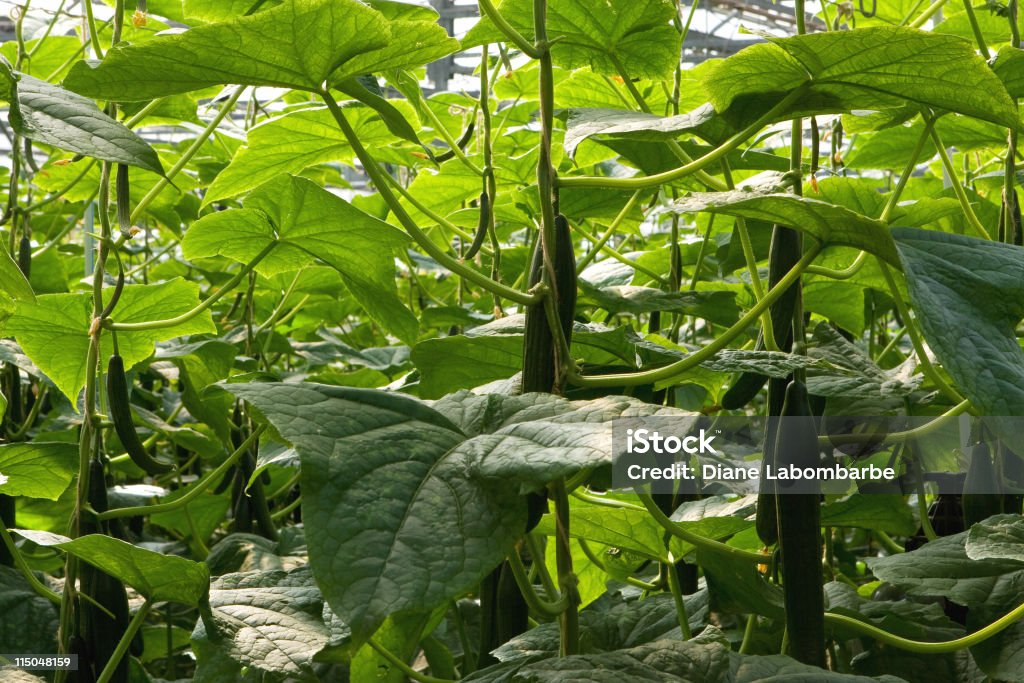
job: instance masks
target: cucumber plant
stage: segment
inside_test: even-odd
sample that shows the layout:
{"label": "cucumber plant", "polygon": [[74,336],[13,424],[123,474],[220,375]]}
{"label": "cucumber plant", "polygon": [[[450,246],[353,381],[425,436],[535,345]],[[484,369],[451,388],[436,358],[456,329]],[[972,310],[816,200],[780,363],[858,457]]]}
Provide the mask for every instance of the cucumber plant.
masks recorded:
{"label": "cucumber plant", "polygon": [[[1014,418],[1024,417],[1024,256],[1017,186],[1024,67],[1018,2],[793,3],[795,34],[765,37],[731,57],[690,64],[686,38],[700,4],[665,0],[478,0],[480,19],[464,34],[449,36],[431,8],[389,0],[121,0],[75,3],[18,0],[13,15],[15,39],[0,46],[7,176],[0,202],[0,653],[43,656],[41,668],[3,675],[17,681],[540,681],[967,680],[1023,681],[1024,450]],[[765,474],[762,490],[680,484],[669,493],[619,487],[611,473],[618,426],[649,417],[700,430],[731,418],[755,426],[750,461]],[[897,468],[901,485],[788,490],[769,471],[831,464]],[[424,66],[457,53],[477,60],[471,92],[427,92]],[[935,440],[953,428],[960,444],[936,455]],[[829,426],[851,422],[858,439],[838,440]]]}

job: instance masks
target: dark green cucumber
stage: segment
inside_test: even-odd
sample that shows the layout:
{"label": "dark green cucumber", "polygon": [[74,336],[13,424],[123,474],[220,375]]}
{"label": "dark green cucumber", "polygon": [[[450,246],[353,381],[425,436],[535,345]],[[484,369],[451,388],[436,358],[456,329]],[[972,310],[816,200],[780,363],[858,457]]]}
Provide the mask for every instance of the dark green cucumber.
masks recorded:
{"label": "dark green cucumber", "polygon": [[31,240],[26,236],[23,235],[19,243],[18,260],[18,266],[26,279],[30,277],[31,270],[32,252]]}
{"label": "dark green cucumber", "polygon": [[766,477],[768,466],[775,466],[776,437],[778,424],[778,420],[770,419],[766,425],[760,483],[761,489],[757,499],[755,521],[755,527],[758,537],[765,546],[770,546],[778,542],[778,531],[776,501],[776,497],[769,489],[770,485]]}
{"label": "dark green cucumber", "polygon": [[[776,225],[773,230],[772,238],[769,250],[769,287],[774,286],[800,259],[800,242],[798,234],[791,229]],[[798,288],[792,287],[769,308],[776,343],[784,350],[789,350],[792,345],[792,335],[791,331],[794,313],[796,308]],[[721,401],[722,407],[728,410],[735,410],[746,406],[760,391],[768,380],[767,376],[756,373],[741,373],[726,392]],[[763,331],[759,335],[755,346],[756,350],[765,350]],[[784,392],[785,380],[781,385]]]}
{"label": "dark green cucumber", "polygon": [[110,358],[107,371],[107,393],[111,420],[122,445],[134,464],[151,476],[164,474],[173,470],[171,465],[159,462],[147,453],[135,429],[132,419],[127,379],[122,357],[114,353]]}
{"label": "dark green cucumber", "polygon": [[[522,392],[552,392],[556,378],[555,357],[555,345],[543,304],[527,307],[524,334],[524,346]],[[562,327],[562,332],[568,344],[571,340],[577,293],[575,262],[570,226],[564,216],[558,215],[555,222],[555,244],[553,249],[555,286],[558,296],[557,309]],[[544,267],[543,240],[538,238],[533,255],[528,286],[533,287],[542,280]]]}
{"label": "dark green cucumber", "polygon": [[[481,584],[481,623],[478,668],[495,663],[491,650],[528,629],[528,607],[507,567],[507,562],[503,562],[490,573]],[[543,304],[527,307],[524,335],[522,392],[550,392],[554,390],[557,376],[556,365],[555,344]],[[570,342],[577,295],[575,265],[570,227],[564,216],[558,215],[555,222],[554,269],[554,289],[558,296],[556,306],[566,341]],[[528,517],[526,531],[530,530],[536,525],[547,508],[546,493],[535,493],[527,496]],[[531,287],[542,281],[544,269],[543,240],[539,238],[534,249],[528,280]]]}
{"label": "dark green cucumber", "polygon": [[472,243],[467,251],[462,257],[466,260],[473,259],[480,250],[487,235],[490,221],[490,204],[487,192],[481,192],[478,203],[480,211],[480,215],[476,232]]}
{"label": "dark green cucumber", "polygon": [[[460,150],[464,150],[469,141],[472,137],[475,129],[475,121],[471,120],[462,135],[456,142],[456,144]],[[440,163],[454,158],[455,154],[454,150],[450,149],[434,157],[434,161]]]}
{"label": "dark green cucumber", "polygon": [[[821,667],[825,665],[824,597],[821,566],[823,545],[820,529],[820,492],[816,491],[776,494],[782,575],[789,649],[788,654],[801,662]],[[818,462],[819,450],[814,418],[810,408],[806,387],[801,382],[793,380],[787,388],[776,441],[776,457],[778,462],[790,463],[801,467],[812,466]]]}
{"label": "dark green cucumber", "polygon": [[[774,225],[769,251],[769,287],[775,286],[801,258],[801,243],[799,234],[794,230],[778,225]],[[769,309],[776,342],[783,351],[791,350],[793,342],[793,319],[800,297],[800,288],[795,286],[788,289]],[[757,534],[766,545],[772,545],[777,539],[777,526],[775,495],[763,491],[758,497],[756,523]],[[781,415],[789,378],[772,378],[768,380],[767,415],[772,416]],[[766,433],[765,457],[762,463],[761,482],[765,481],[765,468],[774,463],[775,445],[775,433]],[[749,384],[745,391],[751,390]],[[757,382],[751,378],[750,383]]]}
{"label": "dark green cucumber", "polygon": [[961,501],[964,524],[966,528],[1002,512],[1002,498],[999,494],[1000,490],[997,474],[992,461],[988,444],[979,443],[973,446]]}
{"label": "dark green cucumber", "polygon": [[[78,604],[78,632],[83,648],[80,654],[80,665],[85,669],[79,673],[81,681],[95,680],[111,658],[121,637],[130,623],[130,616],[127,592],[122,582],[88,563],[81,563],[79,571],[80,590],[91,598],[96,604],[87,600],[80,600]],[[90,461],[90,471],[87,497],[90,505],[96,512],[104,512],[109,509],[104,465],[95,458]],[[78,530],[81,535],[108,533],[107,525],[89,516],[83,516]],[[123,656],[110,680],[114,683],[126,683],[129,679],[129,658]],[[141,646],[140,638],[132,646]]]}
{"label": "dark green cucumber", "polygon": [[[12,496],[0,494],[0,524],[3,524],[5,529],[17,528],[16,513],[16,499]],[[11,567],[15,566],[13,557],[7,548],[5,544],[0,544],[0,565]]]}
{"label": "dark green cucumber", "polygon": [[130,218],[131,213],[130,198],[129,167],[125,164],[118,164],[117,168],[115,184],[116,200],[116,213],[120,231],[123,236],[130,237],[132,232],[132,228]]}

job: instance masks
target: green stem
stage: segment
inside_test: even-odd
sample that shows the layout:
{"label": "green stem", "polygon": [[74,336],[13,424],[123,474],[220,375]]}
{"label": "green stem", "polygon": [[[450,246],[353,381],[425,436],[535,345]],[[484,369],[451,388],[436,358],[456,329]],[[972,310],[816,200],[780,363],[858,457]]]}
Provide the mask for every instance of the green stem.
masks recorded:
{"label": "green stem", "polygon": [[446,128],[443,123],[431,108],[428,102],[423,101],[421,109],[427,116],[435,130],[449,147],[453,154],[474,174],[480,176],[484,176],[484,171],[467,157],[464,152],[455,139]]}
{"label": "green stem", "polygon": [[252,445],[266,429],[267,425],[261,425],[254,430],[244,442],[220,465],[190,487],[186,493],[179,498],[169,502],[150,505],[118,508],[95,514],[96,518],[101,521],[117,518],[137,516],[144,516],[176,510],[185,506],[205,491],[208,487],[225,474]]}
{"label": "green stem", "polygon": [[435,677],[424,674],[417,671],[404,662],[372,637],[366,641],[374,650],[402,672],[407,677],[419,683],[455,683],[454,681]]}
{"label": "green stem", "polygon": [[393,193],[383,171],[358,138],[354,130],[348,122],[337,102],[327,89],[319,92],[331,113],[381,197],[395,216],[420,247],[438,263],[460,277],[476,284],[493,293],[522,305],[533,305],[540,302],[540,298],[534,295],[516,290],[496,282],[489,277],[469,267],[452,257],[425,234],[404,208]]}
{"label": "green stem", "polygon": [[935,0],[918,18],[908,25],[912,28],[920,28],[937,12],[945,5],[948,0]]}
{"label": "green stem", "polygon": [[30,60],[50,35],[56,24],[63,13],[67,0],[61,0],[60,4],[57,9],[53,12],[53,16],[49,22],[42,36],[36,39],[34,46],[28,52],[26,56]]}
{"label": "green stem", "polygon": [[[652,111],[643,96],[639,91],[622,63],[618,58],[614,51],[607,53],[613,63],[629,93],[641,111],[651,115]],[[725,183],[711,176],[703,170],[698,170],[695,174],[698,180],[714,190],[721,191],[727,189]],[[675,139],[669,139],[666,143],[676,158],[683,163],[691,163],[692,159]]]}
{"label": "green stem", "polygon": [[579,616],[578,609],[580,598],[577,587],[577,578],[574,572],[571,550],[570,523],[570,509],[564,479],[560,479],[549,486],[550,496],[554,499],[556,532],[555,536],[556,552],[557,579],[560,592],[568,601],[567,609],[559,616],[560,628],[560,656],[569,656],[579,654]]}
{"label": "green stem", "polygon": [[578,386],[592,387],[637,386],[670,379],[695,367],[724,348],[734,339],[760,318],[762,314],[798,280],[806,268],[820,252],[820,246],[815,246],[805,253],[801,260],[743,316],[740,320],[702,348],[679,361],[656,369],[634,373],[616,374],[593,376],[581,376],[570,367],[569,381]]}
{"label": "green stem", "polygon": [[278,245],[276,241],[270,243],[233,277],[196,307],[178,316],[168,319],[130,323],[107,322],[104,327],[116,331],[128,331],[151,330],[177,326],[187,322],[211,307],[226,294],[234,289],[244,277]]}
{"label": "green stem", "polygon": [[271,519],[276,522],[285,518],[301,505],[302,501],[301,495],[281,509],[274,511],[271,515]]}
{"label": "green stem", "polygon": [[586,502],[605,507],[636,510],[641,511],[645,509],[641,506],[635,505],[626,501],[608,498],[606,496],[594,494],[583,489],[575,489],[571,495]]}
{"label": "green stem", "polygon": [[61,603],[61,597],[40,582],[24,560],[8,530],[3,524],[0,524],[0,535],[4,545],[13,559],[16,567],[23,575],[26,580],[37,594],[54,604],[59,606]]}
{"label": "green stem", "polygon": [[912,175],[924,148],[926,142],[934,129],[935,120],[927,116],[924,120],[924,129],[919,137],[903,171],[895,187],[889,197],[879,217],[881,222],[889,222],[891,214],[896,206],[903,191]]}
{"label": "green stem", "polygon": [[876,528],[872,533],[886,550],[891,554],[900,554],[905,552],[905,549],[898,544],[886,533]]}
{"label": "green stem", "polygon": [[606,230],[592,245],[590,249],[584,257],[578,263],[576,269],[577,275],[583,272],[596,256],[603,248],[612,235],[616,233],[621,224],[629,213],[635,206],[641,193],[638,189],[632,196],[616,216]]}
{"label": "green stem", "polygon": [[903,19],[899,22],[898,26],[906,26],[911,20],[914,15],[915,15],[926,0],[916,0],[915,4],[909,9]]}
{"label": "green stem", "polygon": [[[386,172],[382,177],[405,199],[415,208],[443,228],[457,235],[467,241],[472,242],[474,238],[473,234],[435,212],[417,198],[395,178]],[[487,246],[482,246],[480,252],[491,257],[493,253]]]}
{"label": "green stem", "polygon": [[[947,419],[961,414],[969,409],[971,404],[969,400],[965,399],[925,424],[908,430],[893,432],[886,435],[882,443],[887,444],[899,443],[910,439],[926,435],[947,423]],[[838,435],[834,434],[818,437],[820,444],[824,446],[831,445],[839,445],[849,443],[862,443],[872,441],[877,437],[869,434],[860,434]]]}
{"label": "green stem", "polygon": [[748,615],[748,616],[742,641],[738,650],[739,654],[748,654],[756,623],[756,614],[752,613]]}
{"label": "green stem", "polygon": [[99,33],[97,29],[92,6],[92,0],[86,0],[82,3],[84,6],[88,26],[89,40],[91,45],[96,59],[103,59],[104,55],[99,39]]}
{"label": "green stem", "polygon": [[933,126],[930,134],[939,154],[946,172],[950,178],[952,186],[967,221],[975,231],[986,239],[991,240],[991,236],[977,217],[971,205],[964,189],[959,180],[953,163],[937,131]]}
{"label": "green stem", "polygon": [[161,178],[157,182],[138,203],[132,212],[130,219],[132,224],[136,223],[149,205],[167,186],[176,175],[187,165],[203,146],[226,116],[233,110],[238,100],[247,88],[239,86],[233,95],[227,99],[218,112],[204,129],[190,145],[171,169]]}
{"label": "green stem", "polygon": [[84,166],[81,172],[64,186],[53,193],[45,197],[39,201],[24,208],[24,213],[31,213],[53,202],[62,197],[84,179],[88,173],[96,163],[96,159],[90,159]]}
{"label": "green stem", "polygon": [[860,251],[854,261],[846,268],[839,270],[829,268],[821,266],[809,266],[806,273],[810,275],[817,275],[827,277],[838,280],[850,279],[858,273],[866,262],[868,254],[864,251]]}
{"label": "green stem", "polygon": [[39,393],[28,414],[23,422],[15,431],[8,433],[7,438],[8,441],[19,441],[23,439],[34,424],[37,419],[45,398],[48,388],[46,385],[40,385]]}
{"label": "green stem", "polygon": [[678,620],[682,635],[683,640],[688,640],[693,636],[688,622],[688,617],[684,599],[679,581],[677,568],[675,560],[669,551],[669,561],[667,567],[668,584],[675,603]]}
{"label": "green stem", "polygon": [[530,554],[541,583],[548,595],[554,595],[558,594],[558,589],[548,570],[545,560],[545,552],[543,547],[540,542],[536,532],[532,532],[525,535],[526,547]]}
{"label": "green stem", "polygon": [[521,52],[534,59],[538,59],[540,55],[538,50],[501,15],[490,0],[479,0],[479,6],[482,14],[489,18],[501,32],[505,35],[509,42],[516,46]]}
{"label": "green stem", "polygon": [[612,231],[611,227],[607,230],[603,236],[599,238],[588,231],[576,222],[570,224],[570,227],[601,250],[616,260],[636,270],[645,274],[663,286],[668,284],[664,277],[650,269],[645,267],[630,259],[612,247],[605,244]]}
{"label": "green stem", "polygon": [[557,183],[559,187],[596,187],[610,189],[629,189],[633,190],[653,187],[678,180],[699,171],[723,158],[734,149],[738,147],[765,126],[784,114],[804,93],[803,88],[796,88],[755,122],[703,156],[678,168],[661,173],[647,176],[626,178],[614,178],[599,176],[579,176],[558,178]]}
{"label": "green stem", "polygon": [[[605,565],[592,550],[584,539],[578,537],[577,541],[582,551],[589,561],[602,571],[612,576]],[[627,584],[647,591],[652,591],[660,589],[658,585],[640,580],[632,576],[627,576],[623,577],[612,577],[621,580]]]}
{"label": "green stem", "polygon": [[133,128],[137,125],[162,104],[167,98],[167,96],[155,99],[146,104],[142,109],[132,116],[124,121],[124,125],[129,128]]}
{"label": "green stem", "polygon": [[931,362],[925,349],[924,342],[911,319],[909,310],[900,294],[896,283],[889,268],[882,260],[878,258],[878,264],[898,312],[906,327],[919,362],[924,373],[945,396],[956,403],[960,403],[964,400],[939,374]]}
{"label": "green stem", "polygon": [[151,601],[147,599],[142,605],[132,619],[99,677],[96,679],[96,683],[109,683],[136,634],[144,622],[152,605]]}
{"label": "green stem", "polygon": [[854,618],[842,615],[830,613],[825,614],[826,623],[853,629],[863,635],[874,638],[880,642],[899,649],[922,654],[941,654],[954,652],[972,647],[996,635],[1024,617],[1024,603],[999,619],[971,634],[951,641],[939,642],[917,641],[901,637]]}
{"label": "green stem", "polygon": [[770,564],[773,556],[766,554],[746,550],[723,543],[688,531],[671,520],[658,506],[651,496],[638,490],[637,494],[648,511],[661,526],[672,535],[702,550],[723,554],[739,560],[761,564]]}
{"label": "green stem", "polygon": [[971,0],[963,0],[963,5],[981,56],[986,60],[990,59],[990,53],[987,44],[976,16],[974,10]]}
{"label": "green stem", "polygon": [[[528,573],[516,549],[508,555],[509,565],[519,589],[531,611],[547,618],[557,618],[569,607],[568,597],[561,593],[554,602],[546,601],[539,596],[529,578]],[[542,559],[534,558],[534,562],[544,561]]]}

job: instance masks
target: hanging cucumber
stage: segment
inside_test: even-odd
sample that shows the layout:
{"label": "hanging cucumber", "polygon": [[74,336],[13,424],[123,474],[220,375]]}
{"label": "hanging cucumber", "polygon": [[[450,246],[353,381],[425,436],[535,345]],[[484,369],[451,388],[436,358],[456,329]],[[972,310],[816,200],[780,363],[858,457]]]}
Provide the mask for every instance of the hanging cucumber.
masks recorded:
{"label": "hanging cucumber", "polygon": [[[776,497],[787,632],[789,641],[789,654],[801,662],[821,667],[825,666],[824,599],[821,567],[823,546],[820,530],[820,492],[815,490],[802,491],[798,493],[779,493]],[[776,442],[776,460],[801,467],[810,467],[818,464],[819,452],[815,422],[811,411],[806,388],[802,382],[794,380],[787,386]],[[801,482],[801,486],[811,489],[818,489],[817,483]]]}
{"label": "hanging cucumber", "polygon": [[122,357],[115,353],[110,358],[107,371],[107,392],[110,416],[119,439],[134,464],[151,476],[164,474],[173,470],[171,465],[159,462],[147,453],[136,431],[132,420],[127,378]]}
{"label": "hanging cucumber", "polygon": [[[556,378],[555,357],[555,344],[543,304],[527,307],[525,324],[522,391],[526,393],[533,392],[552,392]],[[555,288],[558,294],[557,309],[562,326],[562,331],[567,343],[571,343],[571,339],[577,292],[575,261],[570,227],[565,217],[559,214],[555,221],[555,244],[553,249]],[[541,281],[544,267],[543,240],[538,239],[534,250],[528,286],[533,287]]]}
{"label": "hanging cucumber", "polygon": [[[3,524],[5,529],[17,528],[16,513],[16,499],[12,496],[0,494],[0,524]],[[0,565],[11,567],[15,567],[14,558],[5,545],[0,545]]]}
{"label": "hanging cucumber", "polygon": [[115,184],[116,202],[116,214],[121,234],[125,237],[132,237],[130,194],[129,167],[125,164],[118,164],[117,168]]}
{"label": "hanging cucumber", "polygon": [[[113,655],[118,642],[130,623],[130,614],[127,594],[124,583],[92,565],[82,562],[79,571],[80,590],[93,600],[78,600],[78,635],[84,649],[79,654],[84,671],[79,671],[80,681],[96,680]],[[95,458],[90,461],[90,471],[87,497],[90,505],[96,512],[105,512],[109,509],[105,471],[102,462]],[[81,535],[96,533],[103,534],[108,532],[107,524],[83,515],[79,529]],[[129,660],[125,655],[120,661],[110,681],[114,683],[126,683],[129,679]],[[141,631],[132,642],[132,654],[141,654]]]}
{"label": "hanging cucumber", "polygon": [[27,235],[23,235],[19,242],[18,261],[18,266],[27,280],[30,276],[31,272],[32,250],[31,241]]}
{"label": "hanging cucumber", "polygon": [[[783,226],[774,225],[769,251],[769,287],[775,286],[801,258],[801,242],[799,233]],[[782,351],[790,351],[793,343],[793,320],[800,297],[800,287],[792,286],[769,308],[776,342]],[[771,545],[777,541],[777,528],[775,496],[769,493],[760,493],[757,502],[756,528],[760,539],[767,545]],[[780,415],[789,378],[770,378],[768,382],[768,416]],[[762,462],[761,481],[765,481],[766,467],[774,463],[775,443],[775,433],[766,433],[765,456]],[[748,385],[741,391],[749,392],[757,380],[752,378],[744,382]],[[747,401],[761,389],[759,385]],[[737,396],[732,400],[740,400],[743,396]]]}
{"label": "hanging cucumber", "polygon": [[962,511],[965,529],[991,516],[1002,513],[1002,498],[999,494],[1000,490],[997,474],[992,461],[989,447],[985,442],[973,445],[968,469],[964,483],[962,499]]}
{"label": "hanging cucumber", "polygon": [[482,247],[485,239],[487,235],[490,222],[490,204],[489,197],[486,191],[480,194],[478,205],[480,210],[480,214],[477,227],[472,244],[463,256],[464,261],[473,259]]}

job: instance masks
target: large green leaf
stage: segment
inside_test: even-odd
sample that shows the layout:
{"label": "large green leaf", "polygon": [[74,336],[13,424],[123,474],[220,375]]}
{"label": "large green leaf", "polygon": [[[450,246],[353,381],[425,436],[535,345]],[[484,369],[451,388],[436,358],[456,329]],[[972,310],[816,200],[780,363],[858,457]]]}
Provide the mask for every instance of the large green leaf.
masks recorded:
{"label": "large green leaf", "polygon": [[821,514],[821,526],[854,527],[905,535],[912,535],[917,527],[910,510],[901,496],[896,494],[887,495],[881,494],[854,494],[852,497],[823,506]]}
{"label": "large green leaf", "polygon": [[131,587],[150,601],[168,601],[196,607],[206,598],[209,588],[209,572],[205,564],[174,555],[165,555],[101,534],[83,536],[72,540],[62,536],[37,531],[17,530],[20,535],[40,545],[57,547],[100,569]]}
{"label": "large green leaf", "polygon": [[[600,74],[621,75],[616,62],[620,62],[630,77],[669,78],[677,65],[680,51],[679,32],[670,24],[677,12],[671,0],[553,0],[548,3],[547,26],[549,39],[555,41],[551,48],[555,63],[569,68],[588,67]],[[533,3],[529,0],[503,0],[496,8],[512,26],[529,39],[533,36]],[[466,48],[484,43],[504,42],[507,38],[485,17],[467,35],[462,43]]]}
{"label": "large green leaf", "polygon": [[719,213],[784,225],[807,233],[826,246],[830,244],[852,246],[869,252],[895,265],[900,263],[891,235],[885,224],[841,206],[806,197],[783,193],[763,193],[741,190],[724,192],[696,193],[672,203],[673,211],[690,213],[695,212]]}
{"label": "large green leaf", "polygon": [[302,567],[290,571],[278,570],[226,574],[214,580],[210,586],[209,599],[216,633],[207,633],[207,625],[200,619],[193,633],[193,641],[200,641],[199,666],[205,666],[203,654],[213,650],[245,667],[249,667],[271,674],[302,679],[314,678],[313,657],[329,642],[330,632],[324,621],[323,599],[308,568]]}
{"label": "large green leaf", "polygon": [[135,166],[163,175],[163,170],[159,157],[152,147],[124,125],[114,120],[100,110],[93,101],[58,86],[21,73],[14,87],[10,113],[11,125],[17,133],[37,142],[105,161]]}
{"label": "large green leaf", "polygon": [[190,226],[182,242],[183,253],[188,258],[201,258],[221,255],[243,263],[250,261],[269,244],[277,243],[276,248],[255,267],[258,273],[269,275],[297,270],[319,258],[338,270],[352,294],[371,316],[406,342],[416,340],[417,320],[398,298],[394,275],[394,258],[409,240],[401,231],[361,211],[346,201],[306,179],[285,175],[269,181],[249,196],[243,209],[208,214]]}
{"label": "large green leaf", "polygon": [[789,114],[805,115],[896,108],[908,101],[926,107],[957,112],[1009,127],[1020,125],[1015,107],[1001,81],[975,51],[974,45],[961,38],[899,27],[871,27],[851,31],[818,33],[779,39],[747,48],[709,69],[702,83],[717,111],[725,112],[736,102],[740,117],[756,116],[790,92],[804,87],[803,95],[793,104]]}
{"label": "large green leaf", "polygon": [[419,395],[425,398],[434,399],[457,390],[477,387],[496,380],[507,379],[522,368],[523,339],[521,335],[496,335],[483,337],[454,335],[445,338],[427,339],[418,343],[412,350],[412,359],[421,374]]}
{"label": "large green leaf", "polygon": [[526,656],[479,671],[462,680],[468,683],[493,683],[512,681],[519,683],[561,683],[565,681],[586,681],[596,683],[692,683],[696,681],[714,681],[718,683],[754,683],[758,681],[814,681],[820,683],[898,683],[902,680],[891,676],[872,678],[832,672],[805,664],[783,655],[743,655],[732,651],[730,642],[720,630],[713,626],[688,641],[664,639],[626,649],[562,657]]}
{"label": "large green leaf", "polygon": [[[588,653],[607,652],[636,646],[663,639],[681,640],[678,614],[674,600],[669,593],[659,593],[640,599],[608,591],[580,612],[580,637]],[[556,621],[536,627],[512,639],[497,649],[494,654],[501,661],[508,661],[541,653],[553,658],[559,651],[559,629]],[[705,589],[684,597],[687,619],[693,631],[698,631],[705,625],[708,614],[708,595]]]}
{"label": "large green leaf", "polygon": [[970,532],[962,532],[951,536],[940,537],[911,552],[869,559],[867,564],[878,579],[894,584],[912,595],[941,596],[962,605],[969,605],[978,619],[988,619],[1005,612],[1020,603],[1019,587],[1024,579],[1024,562],[1000,558],[971,560],[965,548]]}
{"label": "large green leaf", "polygon": [[970,529],[965,547],[967,556],[975,560],[993,559],[1000,560],[1011,560],[1024,563],[1024,519],[1019,515],[1007,514],[992,517],[975,525]]}
{"label": "large green leaf", "polygon": [[102,62],[79,62],[65,80],[66,87],[89,97],[119,101],[147,100],[222,84],[273,86],[311,90],[319,88],[333,71],[360,54],[386,46],[391,39],[391,32],[385,17],[357,0],[289,0],[281,5],[266,11],[220,23],[196,27],[182,33],[157,36],[142,43],[118,46],[110,50]]}
{"label": "large green leaf", "polygon": [[[188,23],[199,22],[218,22],[230,20],[244,15],[257,4],[254,0],[181,0],[181,11],[184,18]],[[263,2],[260,9],[267,9],[281,3],[281,0],[271,0],[267,2]],[[152,1],[150,5],[152,11]]]}
{"label": "large green leaf", "polygon": [[[92,305],[92,296],[86,293],[41,295],[33,302],[21,302],[16,312],[7,323],[7,331],[15,336],[25,352],[74,404],[86,380]],[[126,286],[112,317],[119,322],[141,322],[178,316],[189,311],[199,304],[199,285],[178,279],[159,284]],[[118,332],[119,351],[127,368],[151,356],[155,342],[187,334],[217,332],[208,310],[185,322],[161,329]],[[106,358],[114,351],[108,334],[101,337],[101,357]]]}
{"label": "large green leaf", "polygon": [[459,41],[449,36],[443,27],[437,24],[436,19],[428,21],[414,21],[402,20],[392,21],[389,25],[393,39],[384,47],[361,54],[348,61],[329,77],[332,85],[349,78],[371,73],[414,68],[440,59],[459,50]]}
{"label": "large green leaf", "polygon": [[[203,198],[203,205],[245,193],[284,173],[296,174],[309,167],[328,162],[351,163],[354,154],[327,108],[307,108],[275,117],[261,123],[248,131],[247,146],[236,152],[229,165],[217,175]],[[372,149],[381,148],[396,139],[369,107],[346,107],[346,116],[361,141]]]}
{"label": "large green leaf", "polygon": [[77,471],[77,445],[69,443],[33,441],[29,443],[11,443],[0,446],[0,473],[4,478],[0,484],[0,494],[57,500],[66,489]]}
{"label": "large green leaf", "polygon": [[[0,647],[7,653],[37,653],[56,652],[55,634],[59,625],[59,610],[55,605],[38,594],[19,571],[12,567],[0,566],[0,610],[4,616],[0,621]],[[11,680],[17,683],[18,679],[7,679],[13,671],[4,671],[4,681]]]}
{"label": "large green leaf", "polygon": [[1015,336],[1015,328],[1024,316],[1024,248],[954,234],[908,229],[894,229],[893,233],[903,264],[912,305],[927,342],[958,387],[982,414],[996,416],[1024,416],[1024,354]]}
{"label": "large green leaf", "polygon": [[303,517],[307,529],[311,567],[328,603],[351,627],[356,637],[364,640],[393,612],[431,608],[472,587],[505,556],[525,527],[526,505],[514,488],[466,476],[474,456],[454,450],[467,436],[440,413],[409,397],[364,390],[308,384],[256,384],[224,385],[230,392],[254,405],[299,452],[302,462]]}
{"label": "large green leaf", "polygon": [[327,601],[361,639],[370,634],[390,613],[430,609],[470,588],[499,562],[523,531],[526,519],[525,497],[520,494],[585,469],[612,463],[611,419],[656,414],[684,416],[688,414],[618,396],[579,403],[544,394],[514,396],[454,394],[429,406],[407,396],[377,391],[311,384],[251,384],[224,384],[224,388],[255,406],[300,453],[304,507],[312,568]]}
{"label": "large green leaf", "polygon": [[1012,97],[1017,98],[1024,96],[1024,52],[1007,44],[1000,50],[992,66],[993,70],[1002,81],[1005,87]]}

